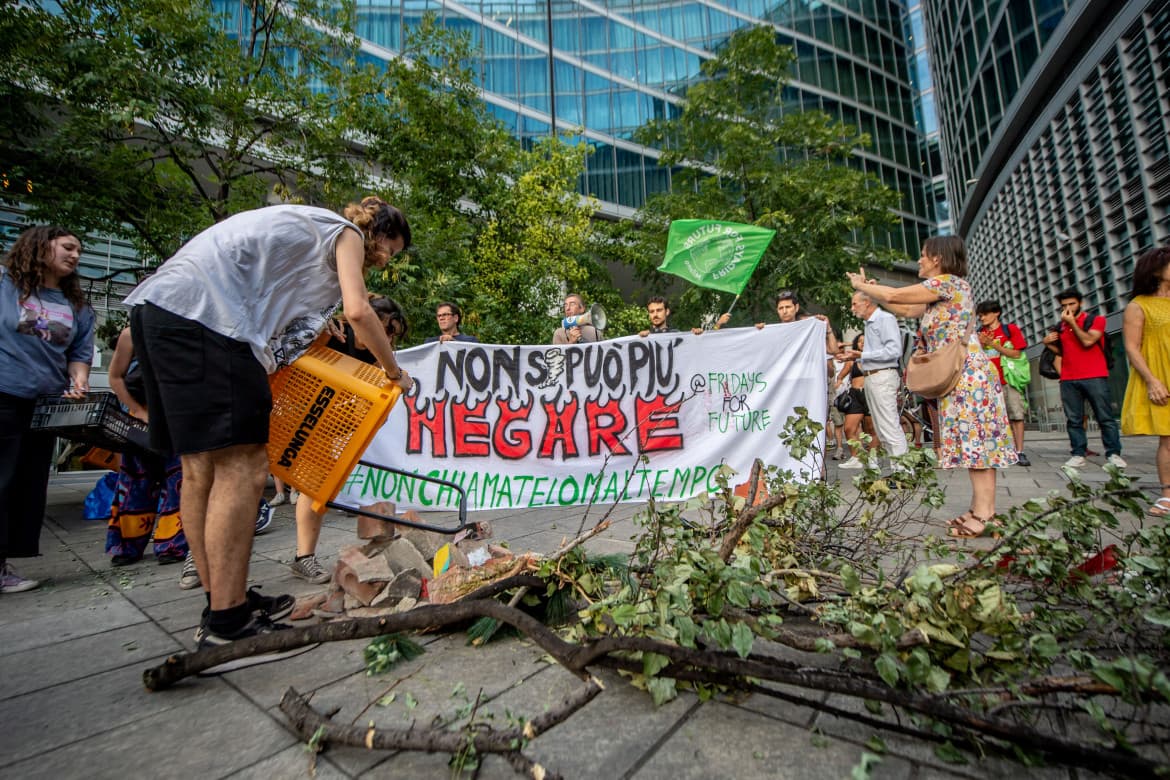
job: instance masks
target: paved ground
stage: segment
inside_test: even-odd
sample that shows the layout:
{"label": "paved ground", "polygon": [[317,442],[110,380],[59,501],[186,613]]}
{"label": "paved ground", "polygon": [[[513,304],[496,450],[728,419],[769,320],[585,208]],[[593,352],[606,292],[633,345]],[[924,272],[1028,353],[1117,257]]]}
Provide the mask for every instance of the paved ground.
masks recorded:
{"label": "paved ground", "polygon": [[[382,677],[367,677],[361,657],[366,640],[326,645],[286,661],[186,682],[162,693],[148,694],[140,683],[142,670],[175,651],[189,649],[203,603],[201,592],[177,589],[178,566],[158,566],[151,557],[134,566],[112,570],[103,551],[104,525],[81,520],[80,503],[98,475],[90,471],[83,479],[63,474],[53,480],[41,558],[22,562],[21,572],[46,582],[38,591],[0,596],[0,775],[13,778],[192,777],[277,778],[309,776],[308,755],[276,706],[290,684],[312,697],[317,709],[339,708],[337,722],[430,723],[434,716],[454,713],[463,703],[458,684],[471,693],[484,689],[482,711],[537,715],[575,685],[576,679],[542,659],[540,651],[520,640],[496,642],[483,649],[468,648],[462,635],[424,638],[428,653]],[[529,746],[528,754],[570,778],[832,778],[849,776],[873,730],[800,706],[757,697],[702,703],[689,693],[656,710],[647,696],[612,677],[606,691],[576,715]],[[448,777],[447,756],[342,749],[326,751],[317,761],[318,778]],[[873,772],[881,778],[1016,777],[1026,774],[1020,766],[992,759],[959,767],[941,762],[928,745],[884,733],[889,752]],[[1063,487],[1058,465],[1068,456],[1064,434],[1030,434],[1027,451],[1035,465],[1007,470],[1000,483],[1001,507]],[[581,512],[530,511],[480,513],[513,548],[551,551],[581,523]],[[256,540],[251,575],[270,592],[310,593],[318,588],[291,577],[286,565],[296,548],[291,509],[281,507],[272,531]],[[629,552],[637,506],[621,506],[613,529],[590,545],[600,551]],[[330,514],[319,546],[329,564],[339,546],[353,542],[352,518]],[[947,506],[934,515],[941,522],[967,507],[970,495],[965,473],[940,473],[947,487]],[[1126,439],[1131,474],[1152,475],[1155,439]],[[478,777],[514,777],[505,762],[488,757]],[[394,703],[360,712],[399,680]],[[1031,777],[1084,777],[1058,768],[1028,771]],[[1104,479],[1097,465],[1085,470],[1090,481]]]}

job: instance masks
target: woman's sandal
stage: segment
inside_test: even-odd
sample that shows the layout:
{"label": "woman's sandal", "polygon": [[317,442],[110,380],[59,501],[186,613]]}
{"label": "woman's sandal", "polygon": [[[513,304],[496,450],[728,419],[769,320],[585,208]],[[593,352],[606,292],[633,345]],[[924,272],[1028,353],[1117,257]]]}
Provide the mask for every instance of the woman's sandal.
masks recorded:
{"label": "woman's sandal", "polygon": [[[994,515],[986,518],[981,518],[969,509],[966,513],[949,521],[948,535],[954,538],[969,539],[973,538],[990,537],[994,539],[1000,538],[1003,529],[1002,524],[997,521]],[[978,529],[971,526],[972,521],[980,524]]]}
{"label": "woman's sandal", "polygon": [[1160,518],[1170,516],[1170,497],[1159,497],[1147,512],[1152,517]]}

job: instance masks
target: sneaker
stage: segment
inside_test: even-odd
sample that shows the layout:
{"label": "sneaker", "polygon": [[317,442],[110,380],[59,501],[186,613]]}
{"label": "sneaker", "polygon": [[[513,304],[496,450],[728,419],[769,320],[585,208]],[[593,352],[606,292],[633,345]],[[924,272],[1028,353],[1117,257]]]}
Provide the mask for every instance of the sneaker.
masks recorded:
{"label": "sneaker", "polygon": [[290,488],[289,495],[289,503],[295,506],[299,499],[300,495],[300,491],[294,488]]}
{"label": "sneaker", "polygon": [[0,568],[0,593],[16,593],[28,591],[39,587],[40,582],[36,580],[25,578],[18,574],[9,562],[5,562]]}
{"label": "sneaker", "polygon": [[864,468],[864,464],[855,455],[837,466],[841,469],[860,469]]}
{"label": "sneaker", "polygon": [[[255,616],[248,624],[230,636],[221,636],[207,630],[198,643],[197,650],[200,651],[228,645],[235,641],[293,628],[285,624],[275,623],[261,616]],[[281,650],[239,658],[199,671],[199,676],[210,676],[284,659],[307,652],[317,646],[317,643],[286,650]]]}
{"label": "sneaker", "polygon": [[1087,462],[1085,457],[1080,455],[1074,455],[1064,462],[1063,466],[1074,468],[1082,468]]}
{"label": "sneaker", "polygon": [[254,535],[260,535],[266,532],[271,524],[273,513],[272,504],[262,499],[261,499],[255,524]]}
{"label": "sneaker", "polygon": [[202,584],[191,552],[188,552],[184,560],[178,584],[180,588],[186,590],[198,587]]}
{"label": "sneaker", "polygon": [[282,491],[277,493],[268,503],[271,507],[280,506],[290,502],[290,497]]}
{"label": "sneaker", "polygon": [[295,576],[315,584],[322,584],[330,580],[331,575],[321,564],[314,554],[303,558],[295,559],[290,565],[290,569]]}
{"label": "sneaker", "polygon": [[[295,606],[295,599],[290,595],[284,594],[273,597],[267,597],[260,594],[258,590],[260,586],[255,586],[247,591],[247,599],[252,610],[254,618],[271,623],[290,614]],[[200,644],[208,633],[209,607],[204,607],[201,616],[200,623],[195,630],[193,637],[195,644]]]}
{"label": "sneaker", "polygon": [[1030,461],[1026,455],[1022,452],[1017,452],[1018,460],[1018,465],[1024,467],[1029,467],[1032,465]]}
{"label": "sneaker", "polygon": [[264,596],[259,592],[260,586],[255,586],[248,589],[247,596],[248,603],[255,615],[264,617],[271,621],[275,621],[285,617],[291,613],[295,605],[295,598],[288,594],[282,594],[271,597]]}
{"label": "sneaker", "polygon": [[1119,453],[1112,453],[1107,458],[1107,463],[1119,469],[1124,469],[1128,466],[1127,462],[1123,459]]}

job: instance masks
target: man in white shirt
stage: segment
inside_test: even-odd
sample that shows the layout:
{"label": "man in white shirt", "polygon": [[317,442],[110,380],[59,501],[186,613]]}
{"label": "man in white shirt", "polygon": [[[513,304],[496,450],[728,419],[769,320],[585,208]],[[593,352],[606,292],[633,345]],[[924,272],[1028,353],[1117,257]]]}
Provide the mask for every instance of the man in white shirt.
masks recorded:
{"label": "man in white shirt", "polygon": [[864,346],[861,352],[849,350],[849,358],[859,360],[860,370],[865,378],[864,391],[876,434],[882,446],[891,458],[908,453],[908,444],[900,423],[898,397],[901,381],[899,366],[902,350],[902,341],[895,317],[881,308],[861,290],[852,294],[851,311],[864,322]]}

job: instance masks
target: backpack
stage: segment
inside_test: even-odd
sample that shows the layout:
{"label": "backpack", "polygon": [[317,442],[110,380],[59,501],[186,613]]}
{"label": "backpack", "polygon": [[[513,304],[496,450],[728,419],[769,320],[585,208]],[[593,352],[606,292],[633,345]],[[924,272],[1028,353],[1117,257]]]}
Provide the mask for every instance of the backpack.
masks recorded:
{"label": "backpack", "polygon": [[[1000,363],[1006,384],[1022,392],[1031,383],[1031,371],[1029,362],[1021,350],[1021,354],[1015,358],[1011,358],[1005,355],[1000,355]],[[1009,346],[1014,349],[1018,348],[1012,343],[1010,331],[1007,325],[1001,322],[1001,329],[1005,346]]]}
{"label": "backpack", "polygon": [[[1108,371],[1112,372],[1115,362],[1115,358],[1112,350],[1108,348],[1107,338],[1103,329],[1102,335],[1097,343],[1101,348],[1104,354]],[[1086,312],[1084,323],[1092,323],[1097,316],[1094,312]]]}

